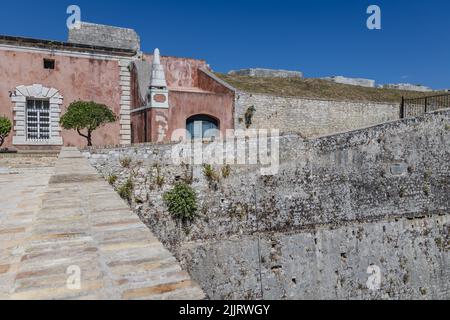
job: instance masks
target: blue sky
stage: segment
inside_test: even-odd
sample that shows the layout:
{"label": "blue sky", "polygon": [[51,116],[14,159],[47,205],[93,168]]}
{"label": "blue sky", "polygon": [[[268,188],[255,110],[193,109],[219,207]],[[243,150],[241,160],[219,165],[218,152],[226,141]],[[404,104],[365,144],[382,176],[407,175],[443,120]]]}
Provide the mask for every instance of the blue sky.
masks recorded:
{"label": "blue sky", "polygon": [[[107,24],[133,28],[140,34],[144,51],[150,52],[157,46],[164,55],[182,56],[206,59],[215,71],[224,72],[234,69],[252,67],[280,68],[303,71],[308,78],[335,75],[372,78],[379,83],[392,83],[405,82],[428,85],[434,88],[450,88],[450,0],[430,0],[426,1],[410,0],[278,0],[239,0],[145,1],[141,0],[113,1],[75,0],[33,1],[2,1],[0,16],[0,34],[66,41],[67,36],[66,21],[66,9],[68,5],[75,4],[81,7],[83,21]],[[372,4],[380,5],[382,12],[382,30],[367,30],[366,25],[366,8]]]}

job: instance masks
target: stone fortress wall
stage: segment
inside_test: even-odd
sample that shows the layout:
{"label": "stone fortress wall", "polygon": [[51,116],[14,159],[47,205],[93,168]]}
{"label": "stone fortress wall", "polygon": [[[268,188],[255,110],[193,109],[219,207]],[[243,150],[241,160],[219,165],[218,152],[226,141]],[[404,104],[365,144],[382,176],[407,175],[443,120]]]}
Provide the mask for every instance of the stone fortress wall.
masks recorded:
{"label": "stone fortress wall", "polygon": [[70,43],[89,45],[132,50],[136,51],[140,51],[140,36],[132,29],[89,23],[85,22],[81,22],[80,27],[71,29],[69,30],[68,41]]}
{"label": "stone fortress wall", "polygon": [[[420,84],[403,83],[387,84],[377,84],[375,80],[363,78],[357,78],[335,75],[336,76],[323,77],[320,79],[337,83],[355,86],[359,86],[371,88],[380,88],[412,91],[423,92],[431,92],[435,90]],[[304,78],[304,74],[299,71],[294,71],[260,68],[247,68],[249,69],[232,70],[227,73],[230,75],[246,76],[262,78]]]}
{"label": "stone fortress wall", "polygon": [[372,88],[376,87],[375,86],[375,80],[360,78],[350,78],[342,76],[334,76],[330,77],[325,77],[321,79],[325,80],[330,81],[342,84],[367,87]]}
{"label": "stone fortress wall", "polygon": [[228,74],[232,75],[249,76],[253,77],[276,78],[303,78],[303,73],[299,71],[278,70],[261,68],[248,68],[250,69],[232,70]]}
{"label": "stone fortress wall", "polygon": [[399,104],[364,102],[336,101],[326,100],[279,97],[270,95],[254,94],[243,92],[238,92],[235,110],[235,126],[238,130],[247,128],[246,115],[250,108],[255,107],[251,120],[250,129],[276,129],[286,133],[294,132],[306,137],[314,137],[363,128],[382,123],[400,119],[400,108]]}
{"label": "stone fortress wall", "polygon": [[[135,211],[164,244],[170,248],[210,298],[271,299],[409,299],[448,299],[450,295],[449,241],[450,145],[450,111],[441,111],[419,117],[391,122],[360,130],[311,139],[290,135],[283,136],[280,141],[281,165],[278,175],[262,177],[257,168],[247,169],[232,166],[230,176],[211,185],[203,175],[201,167],[175,166],[169,162],[172,145],[154,145],[117,149],[91,149],[84,153],[105,177],[117,174],[116,186],[131,178],[135,185],[132,205]],[[194,222],[185,224],[175,221],[166,210],[161,196],[177,181],[189,175],[199,197],[199,215]],[[367,285],[371,270],[379,270],[380,287],[372,290]],[[133,164],[126,168],[119,163],[128,156]],[[163,184],[156,184],[157,176],[165,178]]]}
{"label": "stone fortress wall", "polygon": [[431,92],[434,90],[430,88],[422,85],[417,85],[406,83],[400,83],[398,84],[388,84],[382,85],[382,88],[391,89],[405,90],[421,92]]}

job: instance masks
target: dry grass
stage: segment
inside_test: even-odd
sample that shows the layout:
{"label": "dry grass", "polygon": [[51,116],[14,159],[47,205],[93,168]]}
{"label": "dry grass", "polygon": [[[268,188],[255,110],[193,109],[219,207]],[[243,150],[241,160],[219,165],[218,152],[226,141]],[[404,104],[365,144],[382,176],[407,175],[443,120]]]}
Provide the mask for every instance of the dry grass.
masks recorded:
{"label": "dry grass", "polygon": [[431,92],[427,93],[410,91],[374,88],[369,88],[335,83],[319,79],[293,79],[271,78],[261,78],[245,76],[229,75],[221,74],[217,73],[216,75],[237,89],[252,93],[269,94],[279,96],[334,100],[348,101],[360,101],[381,102],[400,103],[403,95],[406,98],[413,98],[439,94],[438,92]]}

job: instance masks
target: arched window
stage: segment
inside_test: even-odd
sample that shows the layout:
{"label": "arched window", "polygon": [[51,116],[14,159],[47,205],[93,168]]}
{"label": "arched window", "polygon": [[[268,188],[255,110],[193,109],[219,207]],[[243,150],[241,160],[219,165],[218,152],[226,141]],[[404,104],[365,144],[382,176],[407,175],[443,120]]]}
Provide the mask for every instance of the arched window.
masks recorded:
{"label": "arched window", "polygon": [[220,133],[219,130],[219,121],[216,119],[206,115],[196,115],[189,118],[186,123],[186,128],[190,136],[188,139],[213,139],[218,137]]}

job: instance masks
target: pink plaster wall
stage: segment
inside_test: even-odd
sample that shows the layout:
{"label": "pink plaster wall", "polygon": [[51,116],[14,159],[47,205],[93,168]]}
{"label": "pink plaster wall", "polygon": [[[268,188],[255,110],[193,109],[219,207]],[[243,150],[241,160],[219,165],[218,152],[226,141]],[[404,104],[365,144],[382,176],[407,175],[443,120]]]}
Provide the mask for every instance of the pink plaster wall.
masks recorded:
{"label": "pink plaster wall", "polygon": [[[167,56],[161,56],[161,63],[164,67],[166,75],[166,80],[169,88],[173,87],[180,88],[184,87],[191,88],[198,87],[198,69],[202,67],[206,67],[207,63],[203,60],[200,60],[188,58],[173,57]],[[144,59],[150,62],[154,61],[153,60],[153,55],[144,55]]]}
{"label": "pink plaster wall", "polygon": [[234,100],[234,96],[231,94],[203,93],[180,92],[174,91],[169,93],[169,102],[170,106],[169,113],[169,125],[168,138],[170,138],[173,131],[179,129],[186,129],[186,120],[192,116],[202,114],[210,116],[219,120],[221,133],[225,134],[226,130],[234,128],[233,114]]}
{"label": "pink plaster wall", "polygon": [[[4,115],[12,120],[14,104],[12,103],[8,92],[13,90],[18,86],[23,85],[42,84],[43,86],[57,89],[64,98],[62,112],[64,114],[69,104],[79,99],[84,100],[92,100],[109,106],[119,117],[120,109],[120,96],[119,75],[120,69],[117,61],[109,60],[101,60],[88,58],[61,56],[57,55],[53,56],[41,53],[33,53],[14,51],[0,51],[0,115]],[[116,122],[94,132],[93,139],[94,145],[120,144],[120,124]],[[82,147],[86,145],[86,140],[73,131],[62,130],[62,136],[65,145]],[[57,60],[55,70],[47,70],[43,68],[43,58],[49,58]],[[11,147],[13,131],[4,146]]]}
{"label": "pink plaster wall", "polygon": [[[186,129],[186,120],[193,115],[202,114],[211,116],[219,120],[220,124],[220,128],[223,134],[229,129],[234,128],[234,92],[230,90],[201,71],[200,68],[207,68],[206,61],[183,58],[171,57],[162,57],[161,61],[164,66],[169,90],[169,110],[159,109],[153,109],[148,111],[148,131],[147,142],[166,142],[171,140],[172,134],[176,129]],[[144,112],[132,115],[133,139],[133,143],[141,143],[145,141],[143,124],[144,118]],[[144,58],[151,62],[153,57],[148,55]],[[161,140],[161,127],[166,134]],[[134,78],[131,82],[135,83]]]}
{"label": "pink plaster wall", "polygon": [[[170,91],[169,96],[170,109],[154,109],[148,110],[147,116],[148,126],[147,142],[167,142],[171,141],[172,134],[176,129],[186,129],[186,120],[194,115],[201,114],[208,115],[219,120],[221,133],[225,134],[226,130],[234,128],[233,110],[234,106],[234,96],[230,94],[198,93]],[[144,132],[144,121],[145,115],[143,111],[132,115],[133,139],[133,143],[141,143],[145,142]],[[162,138],[159,130],[163,130],[164,134]]]}

